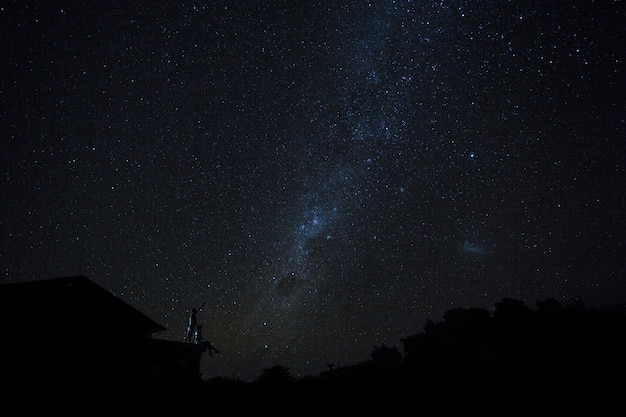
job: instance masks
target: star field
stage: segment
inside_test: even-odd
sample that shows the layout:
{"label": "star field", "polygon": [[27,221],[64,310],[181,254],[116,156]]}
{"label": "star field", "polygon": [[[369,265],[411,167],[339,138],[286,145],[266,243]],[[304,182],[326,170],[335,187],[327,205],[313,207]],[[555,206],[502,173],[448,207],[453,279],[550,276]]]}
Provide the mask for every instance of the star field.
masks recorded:
{"label": "star field", "polygon": [[624,234],[626,100],[624,4],[620,1],[549,2],[530,6],[512,2],[383,0],[370,2],[230,1],[139,4],[61,1],[0,3],[1,190],[0,259],[3,283],[83,274],[168,328],[159,337],[182,341],[189,309],[207,303],[198,317],[206,336],[224,355],[203,360],[203,375],[253,379],[263,369],[280,363],[300,377],[325,371],[327,362],[346,366],[368,358],[374,345],[395,346],[452,307],[492,307],[505,296],[520,299],[531,305],[546,298],[600,304],[626,301]]}

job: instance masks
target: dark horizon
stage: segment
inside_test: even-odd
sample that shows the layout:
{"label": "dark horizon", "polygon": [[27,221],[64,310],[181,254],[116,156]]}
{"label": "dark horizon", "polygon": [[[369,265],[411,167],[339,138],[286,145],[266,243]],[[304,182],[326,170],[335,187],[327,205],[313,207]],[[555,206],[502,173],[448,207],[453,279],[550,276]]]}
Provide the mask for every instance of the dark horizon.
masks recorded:
{"label": "dark horizon", "polygon": [[[433,411],[444,412],[463,411],[518,414],[615,410],[626,384],[621,376],[626,372],[626,304],[590,308],[581,301],[565,304],[553,299],[538,301],[533,309],[518,299],[505,298],[496,303],[493,311],[478,307],[448,309],[440,321],[427,321],[422,330],[402,339],[401,346],[373,345],[368,359],[344,365],[329,363],[326,370],[318,375],[294,376],[286,365],[276,364],[264,369],[253,381],[217,376],[204,378],[198,373],[200,356],[211,352],[196,350],[197,344],[177,342],[166,344],[141,333],[158,331],[162,327],[83,277],[68,277],[0,287],[3,329],[8,336],[1,358],[6,398],[5,405],[14,405],[28,415],[37,412],[63,412],[69,415],[171,415],[190,413],[194,415],[231,415],[236,412],[268,413],[272,415],[321,415],[378,410],[385,412]],[[50,316],[38,325],[39,344],[26,336],[33,330],[27,325],[38,312],[14,314],[25,296],[49,311]],[[95,308],[87,317],[73,315],[74,309],[88,302]],[[24,394],[38,401],[24,402]],[[197,362],[188,369],[189,359]],[[63,304],[51,309],[60,299]]]}

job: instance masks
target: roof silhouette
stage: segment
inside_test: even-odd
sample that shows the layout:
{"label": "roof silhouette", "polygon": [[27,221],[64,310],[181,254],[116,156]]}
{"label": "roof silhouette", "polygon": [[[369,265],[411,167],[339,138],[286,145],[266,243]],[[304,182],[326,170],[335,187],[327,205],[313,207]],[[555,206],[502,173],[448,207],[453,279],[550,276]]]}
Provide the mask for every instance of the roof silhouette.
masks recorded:
{"label": "roof silhouette", "polygon": [[153,334],[167,329],[110,292],[84,276],[69,276],[18,283],[0,285],[0,322],[4,328],[28,330],[30,333],[45,334],[70,332],[76,334],[120,333],[142,335]]}

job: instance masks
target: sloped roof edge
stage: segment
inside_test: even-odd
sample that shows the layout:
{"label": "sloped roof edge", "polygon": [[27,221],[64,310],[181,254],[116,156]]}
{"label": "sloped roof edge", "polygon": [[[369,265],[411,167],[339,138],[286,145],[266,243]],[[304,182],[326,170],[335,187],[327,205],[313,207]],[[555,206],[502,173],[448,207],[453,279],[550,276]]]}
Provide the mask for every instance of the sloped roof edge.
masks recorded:
{"label": "sloped roof edge", "polygon": [[[20,315],[37,313],[43,315],[58,309],[80,325],[98,325],[103,327],[131,328],[137,331],[155,333],[166,330],[166,328],[123,300],[85,276],[75,275],[0,285],[0,309],[5,316],[13,308],[13,316],[19,319]],[[46,320],[44,315],[41,320]]]}

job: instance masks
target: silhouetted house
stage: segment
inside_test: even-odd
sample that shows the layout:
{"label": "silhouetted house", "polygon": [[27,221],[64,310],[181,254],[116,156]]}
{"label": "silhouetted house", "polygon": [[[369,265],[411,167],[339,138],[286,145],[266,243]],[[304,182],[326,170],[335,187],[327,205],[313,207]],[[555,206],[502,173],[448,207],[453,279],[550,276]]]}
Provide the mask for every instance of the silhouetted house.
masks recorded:
{"label": "silhouetted house", "polygon": [[159,384],[191,380],[198,377],[202,349],[195,345],[152,338],[165,328],[111,293],[83,276],[74,276],[4,285],[0,285],[0,320],[3,348],[1,360],[3,382],[23,384],[29,388],[82,391],[95,390],[119,393],[130,392]]}

